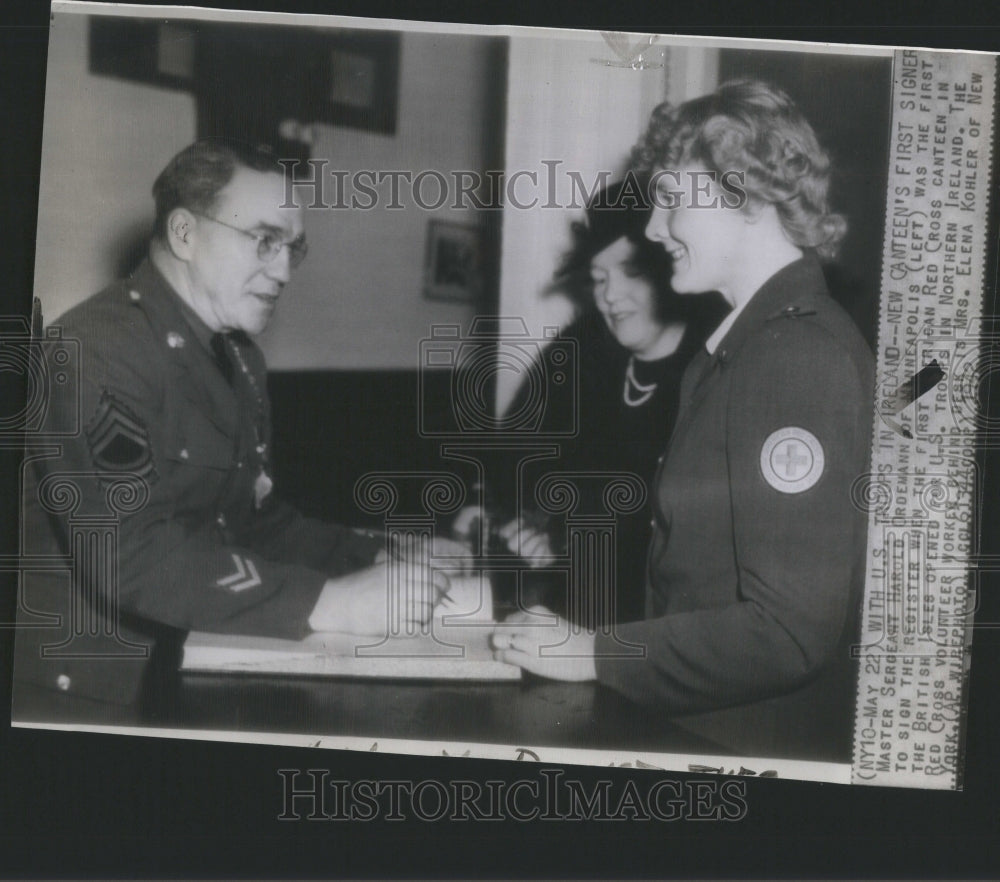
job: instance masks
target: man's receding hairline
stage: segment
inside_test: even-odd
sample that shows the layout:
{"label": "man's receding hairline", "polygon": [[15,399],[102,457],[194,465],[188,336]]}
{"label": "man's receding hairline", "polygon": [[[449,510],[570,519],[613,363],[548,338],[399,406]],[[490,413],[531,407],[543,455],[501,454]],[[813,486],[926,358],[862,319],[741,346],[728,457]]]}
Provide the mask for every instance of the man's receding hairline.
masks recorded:
{"label": "man's receding hairline", "polygon": [[[238,174],[241,170],[261,178],[266,178],[273,175],[281,180],[283,188],[287,178],[280,169],[255,169],[240,162],[236,162],[231,177],[215,194],[212,201],[213,211],[218,213],[226,197],[233,197],[233,186]],[[284,232],[286,224],[274,224],[265,219],[253,220],[247,229],[265,228],[279,232]],[[284,202],[277,202],[273,207],[278,210],[282,210]],[[292,205],[284,208],[298,208],[298,206]],[[301,210],[296,213],[301,219]]]}
{"label": "man's receding hairline", "polygon": [[252,176],[263,178],[267,178],[273,176],[279,179],[283,188],[288,177],[283,174],[281,170],[275,169],[255,169],[242,163],[238,162],[234,166],[232,174],[227,182],[217,190],[213,197],[213,203],[217,206],[220,200],[227,194],[227,190],[231,190],[240,172],[245,172]]}

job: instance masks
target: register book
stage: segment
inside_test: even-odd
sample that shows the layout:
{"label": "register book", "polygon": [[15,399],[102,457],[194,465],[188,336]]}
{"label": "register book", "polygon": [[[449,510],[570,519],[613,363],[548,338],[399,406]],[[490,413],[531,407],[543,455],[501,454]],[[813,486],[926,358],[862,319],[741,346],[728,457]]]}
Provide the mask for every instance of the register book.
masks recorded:
{"label": "register book", "polygon": [[239,635],[191,632],[185,642],[181,669],[187,671],[305,675],[336,677],[370,677],[418,679],[517,680],[521,675],[519,667],[495,660],[489,642],[494,625],[491,587],[485,577],[452,578],[447,600],[437,606],[429,626],[421,632],[378,637],[329,632],[315,632],[300,641]]}

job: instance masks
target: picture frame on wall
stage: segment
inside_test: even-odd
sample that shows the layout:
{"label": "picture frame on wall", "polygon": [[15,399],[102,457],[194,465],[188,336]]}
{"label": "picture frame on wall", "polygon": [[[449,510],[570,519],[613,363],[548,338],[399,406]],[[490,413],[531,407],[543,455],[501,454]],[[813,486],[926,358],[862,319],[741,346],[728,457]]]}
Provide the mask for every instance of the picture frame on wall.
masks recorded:
{"label": "picture frame on wall", "polygon": [[385,135],[395,135],[397,123],[400,59],[400,34],[391,32],[328,31],[324,36],[322,50],[317,56],[324,59],[317,72],[326,86],[326,95],[316,108],[316,122],[359,128]]}
{"label": "picture frame on wall", "polygon": [[308,159],[309,150],[290,149],[288,131],[297,132],[314,124],[355,128],[390,137],[397,133],[401,41],[399,32],[335,28],[306,30],[300,27],[277,27],[258,24],[221,25],[213,22],[151,21],[94,15],[90,23],[88,56],[90,72],[142,84],[188,91],[194,95],[198,107],[199,137],[231,137],[266,144],[292,158]]}
{"label": "picture frame on wall", "polygon": [[202,29],[190,22],[135,20],[110,16],[93,16],[90,21],[88,54],[90,71],[96,74],[159,87],[192,91],[196,88],[197,70],[197,49]]}
{"label": "picture frame on wall", "polygon": [[428,225],[428,230],[423,293],[427,299],[475,303],[480,297],[483,289],[482,266],[482,246],[480,229],[475,225],[449,221],[431,220]]}

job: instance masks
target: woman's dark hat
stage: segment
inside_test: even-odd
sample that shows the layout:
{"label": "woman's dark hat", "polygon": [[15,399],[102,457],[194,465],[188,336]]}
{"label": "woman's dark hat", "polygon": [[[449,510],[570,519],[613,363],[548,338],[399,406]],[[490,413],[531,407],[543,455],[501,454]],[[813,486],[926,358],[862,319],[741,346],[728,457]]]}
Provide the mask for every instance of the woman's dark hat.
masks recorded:
{"label": "woman's dark hat", "polygon": [[645,237],[645,229],[650,219],[651,209],[647,193],[647,178],[630,174],[620,181],[614,182],[594,196],[586,210],[586,239],[591,255],[598,253],[624,236],[641,243]]}

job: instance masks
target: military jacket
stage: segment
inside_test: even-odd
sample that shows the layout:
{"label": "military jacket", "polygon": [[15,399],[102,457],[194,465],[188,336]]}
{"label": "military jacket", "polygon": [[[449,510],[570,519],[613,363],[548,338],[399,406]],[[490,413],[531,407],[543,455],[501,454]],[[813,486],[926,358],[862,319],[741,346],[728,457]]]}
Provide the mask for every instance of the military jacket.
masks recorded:
{"label": "military jacket", "polygon": [[691,362],[682,382],[680,411],[670,444],[655,478],[653,535],[648,558],[646,620],[618,626],[617,638],[643,647],[643,658],[615,658],[616,638],[598,635],[598,680],[639,701],[653,703],[725,746],[753,754],[818,755],[843,751],[852,721],[853,680],[849,644],[854,639],[863,580],[866,527],[863,512],[852,501],[852,484],[869,469],[874,360],[854,324],[827,293],[819,263],[809,255],[777,272],[752,298],[711,355],[705,349]]}

